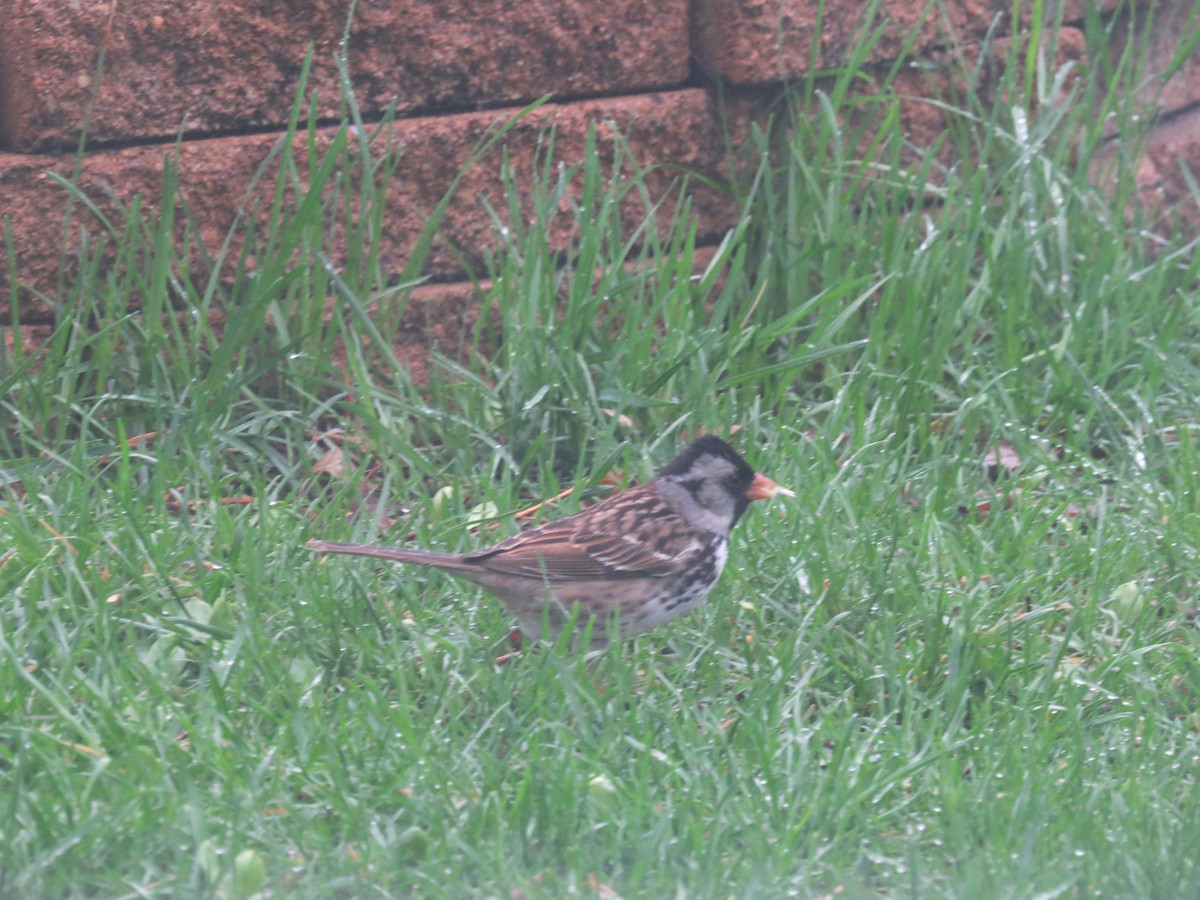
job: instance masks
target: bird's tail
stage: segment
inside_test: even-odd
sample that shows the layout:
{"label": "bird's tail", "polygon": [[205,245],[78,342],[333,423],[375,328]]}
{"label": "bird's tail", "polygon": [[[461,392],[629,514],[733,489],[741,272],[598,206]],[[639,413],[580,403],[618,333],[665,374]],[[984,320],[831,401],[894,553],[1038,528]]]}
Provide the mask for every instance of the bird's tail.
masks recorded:
{"label": "bird's tail", "polygon": [[312,540],[305,545],[313,552],[355,555],[381,558],[400,562],[433,566],[445,569],[468,569],[460,555],[413,549],[407,549],[374,544]]}

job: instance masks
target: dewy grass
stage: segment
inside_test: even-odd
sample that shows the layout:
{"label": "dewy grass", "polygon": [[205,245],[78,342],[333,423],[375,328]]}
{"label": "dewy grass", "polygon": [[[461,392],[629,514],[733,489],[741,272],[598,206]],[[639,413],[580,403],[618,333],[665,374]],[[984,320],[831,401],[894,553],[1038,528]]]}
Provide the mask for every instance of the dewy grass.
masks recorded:
{"label": "dewy grass", "polygon": [[[738,191],[745,215],[704,267],[680,176],[668,222],[621,141],[560,166],[551,133],[532,174],[485,147],[480,156],[508,181],[494,209],[485,315],[466,358],[438,357],[430,386],[419,390],[389,354],[394,316],[422,263],[389,280],[374,257],[386,184],[404,158],[353,111],[323,156],[302,102],[262,177],[271,228],[258,233],[252,199],[227,247],[207,262],[173,169],[157,216],[132,203],[105,232],[118,263],[105,267],[99,244],[83,248],[46,349],[0,360],[0,892],[6,896],[558,896],[609,892],[625,896],[1182,896],[1195,887],[1200,846],[1200,667],[1197,663],[1197,259],[1188,236],[1162,237],[1092,182],[1100,141],[1089,73],[1056,105],[1036,93],[1058,77],[1017,43],[1001,103],[968,96],[948,113],[950,157],[905,144],[888,84],[868,99],[853,91],[854,67],[821,81],[782,150],[765,135]],[[586,661],[563,647],[528,648],[501,666],[510,622],[496,603],[435,573],[310,557],[304,540],[358,535],[453,549],[481,546],[516,527],[504,514],[577,483],[590,491],[608,469],[642,480],[697,426],[732,429],[751,461],[799,495],[750,513],[735,534],[728,570],[705,606],[689,618]],[[355,227],[345,268],[329,265],[331,243]],[[868,105],[882,133],[866,145],[856,130]],[[330,477],[327,451],[342,428],[342,476]],[[337,343],[347,347],[344,370],[329,363]]]}

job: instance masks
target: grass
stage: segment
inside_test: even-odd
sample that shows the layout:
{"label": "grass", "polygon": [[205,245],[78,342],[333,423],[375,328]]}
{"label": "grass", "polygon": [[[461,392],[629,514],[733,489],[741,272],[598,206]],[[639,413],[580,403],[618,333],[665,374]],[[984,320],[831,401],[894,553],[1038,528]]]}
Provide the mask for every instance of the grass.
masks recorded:
{"label": "grass", "polygon": [[[670,221],[647,199],[643,219],[628,219],[643,177],[617,140],[618,173],[589,156],[559,168],[550,139],[528,189],[512,168],[487,273],[495,313],[419,389],[391,356],[390,335],[428,244],[397,282],[371,256],[388,180],[404,160],[387,146],[388,122],[344,131],[327,157],[294,155],[282,141],[272,229],[206,266],[170,169],[158,214],[133,205],[102,239],[119,261],[105,268],[93,244],[63,287],[54,336],[44,352],[0,358],[0,773],[0,892],[7,896],[850,896],[1186,896],[1200,877],[1200,677],[1196,562],[1200,552],[1197,261],[1188,235],[1161,236],[1134,206],[1128,170],[1101,177],[1096,87],[1084,72],[1069,103],[1043,103],[1056,71],[1017,45],[993,106],[970,94],[954,109],[940,154],[906,145],[887,85],[863,99],[854,66],[796,94],[790,129],[756,135],[736,186],[746,215],[699,280],[687,206]],[[641,480],[675,451],[682,432],[733,427],[751,462],[798,493],[796,500],[754,509],[737,529],[728,572],[697,614],[591,659],[548,645],[497,666],[511,621],[493,601],[438,574],[309,555],[307,538],[381,538],[455,550],[491,540],[469,527],[515,509],[615,469]],[[335,234],[356,251],[340,271],[325,262]],[[884,124],[871,161],[859,156],[866,121]],[[565,218],[572,238],[565,258],[546,237]],[[330,477],[317,462],[340,447],[344,476]],[[329,362],[337,341],[351,348],[344,372]],[[1128,58],[1096,66],[1136,77]],[[207,326],[212,309],[229,313],[223,333]]]}

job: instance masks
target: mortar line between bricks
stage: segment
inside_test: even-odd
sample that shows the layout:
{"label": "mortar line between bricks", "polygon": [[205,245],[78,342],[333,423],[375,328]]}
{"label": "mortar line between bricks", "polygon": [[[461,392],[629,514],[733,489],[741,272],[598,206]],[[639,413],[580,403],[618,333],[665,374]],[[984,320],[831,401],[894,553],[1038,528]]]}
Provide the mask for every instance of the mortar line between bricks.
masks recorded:
{"label": "mortar line between bricks", "polygon": [[[173,145],[179,143],[198,143],[203,141],[286,133],[286,122],[272,125],[184,132],[176,135],[155,135],[84,143],[84,155],[128,149]],[[558,98],[550,94],[545,106],[553,107],[604,100],[645,97],[688,90],[709,89],[703,80],[693,75],[684,81],[667,86],[634,92],[619,90],[580,93]],[[394,121],[405,122],[417,119],[445,119],[507,109],[518,111],[541,98],[507,98],[491,103],[478,103],[456,108],[444,107],[408,110],[403,116],[395,116]],[[57,145],[26,153],[0,147],[0,152],[31,156],[74,157],[79,151],[77,143]],[[320,130],[342,125],[343,119],[336,117],[323,117],[315,120],[315,127]],[[385,121],[386,111],[360,116],[364,124],[376,125]]]}

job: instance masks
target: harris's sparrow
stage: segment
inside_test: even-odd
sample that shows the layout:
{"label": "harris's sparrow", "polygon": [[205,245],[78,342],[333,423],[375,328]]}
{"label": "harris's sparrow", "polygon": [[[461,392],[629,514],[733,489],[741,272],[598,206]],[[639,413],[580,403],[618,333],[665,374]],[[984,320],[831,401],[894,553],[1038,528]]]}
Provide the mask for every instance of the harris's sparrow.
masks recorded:
{"label": "harris's sparrow", "polygon": [[652,629],[699,606],[716,583],[728,558],[728,535],[751,501],[794,493],[753,470],[727,442],[707,435],[696,440],[660,470],[649,482],[627,489],[577,513],[530,529],[483,550],[457,554],[366,544],[313,540],[306,545],[315,552],[361,555],[435,567],[474,583],[496,596],[518,620],[524,633],[539,639],[547,622],[551,638],[558,635],[578,605],[575,627],[581,633],[594,615],[590,646],[597,649],[607,644],[607,621],[616,613],[622,639]]}

